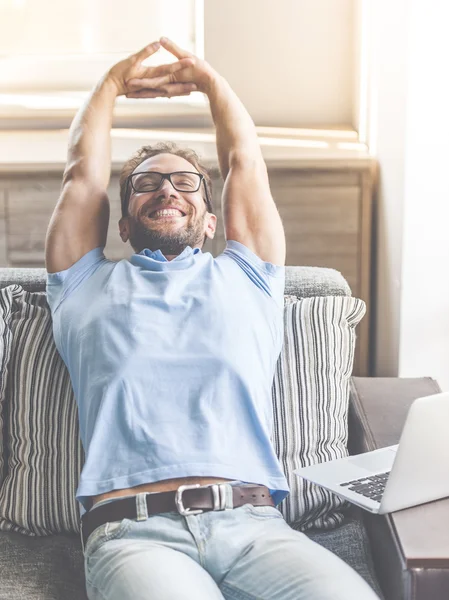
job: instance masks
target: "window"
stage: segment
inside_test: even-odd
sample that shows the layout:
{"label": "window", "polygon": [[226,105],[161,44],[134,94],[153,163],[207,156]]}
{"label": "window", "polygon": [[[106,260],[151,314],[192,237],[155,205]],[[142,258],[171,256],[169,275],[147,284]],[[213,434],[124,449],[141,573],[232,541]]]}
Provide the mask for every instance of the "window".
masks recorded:
{"label": "window", "polygon": [[[203,0],[125,0],[57,0],[0,0],[0,115],[32,113],[39,110],[54,111],[74,111],[104,72],[116,62],[163,35],[167,35],[181,46],[199,56],[204,57],[204,37]],[[169,100],[189,105],[205,105],[204,94],[194,93],[189,96]],[[161,48],[146,64],[153,65],[178,60]],[[119,98],[118,105],[142,109],[142,102]],[[169,103],[167,98],[150,100],[161,104]],[[147,105],[145,109],[148,113],[148,101],[142,101]]]}

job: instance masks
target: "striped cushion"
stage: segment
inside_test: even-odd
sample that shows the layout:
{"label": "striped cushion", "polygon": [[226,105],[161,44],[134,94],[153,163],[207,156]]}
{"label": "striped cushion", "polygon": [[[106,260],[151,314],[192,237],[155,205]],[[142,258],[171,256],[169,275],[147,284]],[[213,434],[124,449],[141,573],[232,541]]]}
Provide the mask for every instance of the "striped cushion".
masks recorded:
{"label": "striped cushion", "polygon": [[[5,479],[0,489],[0,530],[14,531],[29,535],[44,536],[62,532],[79,533],[79,508],[75,500],[75,493],[84,460],[84,453],[79,436],[78,412],[68,372],[54,344],[50,311],[44,293],[27,292],[17,284],[0,290],[0,328],[9,358],[8,373],[5,389],[5,444],[8,461]],[[331,527],[341,522],[341,502],[328,493],[301,482],[292,472],[293,468],[346,454],[348,386],[353,360],[355,339],[354,328],[363,315],[365,308],[362,301],[347,297],[331,297],[299,299],[286,296],[284,345],[277,367],[272,390],[274,413],[273,441],[290,485],[292,493],[280,506],[285,518],[294,528]]]}
{"label": "striped cushion", "polygon": [[42,536],[63,532],[79,532],[79,510],[74,497],[84,458],[83,450],[80,442],[77,409],[68,372],[57,350],[53,340],[51,315],[44,293],[32,293],[25,291],[17,284],[0,290],[0,307],[5,306],[5,298],[12,297],[12,311],[9,325],[12,340],[5,397],[5,443],[8,460],[6,476],[0,489],[0,530]]}
{"label": "striped cushion", "polygon": [[10,323],[12,307],[12,297],[11,288],[7,288],[3,294],[0,294],[0,485],[2,484],[5,474],[6,466],[5,455],[6,449],[4,435],[4,413],[6,385],[10,352],[11,348],[11,336]]}
{"label": "striped cushion", "polygon": [[355,328],[365,314],[366,308],[364,301],[348,296],[333,296],[298,299],[293,296],[286,296],[284,312],[284,343],[277,365],[272,388],[274,423],[272,440],[292,492],[278,507],[286,520],[294,529],[305,530],[312,528],[331,529],[343,521],[343,510],[348,508],[348,504],[332,493],[293,474],[293,469],[347,455],[349,386],[353,365],[356,338]]}

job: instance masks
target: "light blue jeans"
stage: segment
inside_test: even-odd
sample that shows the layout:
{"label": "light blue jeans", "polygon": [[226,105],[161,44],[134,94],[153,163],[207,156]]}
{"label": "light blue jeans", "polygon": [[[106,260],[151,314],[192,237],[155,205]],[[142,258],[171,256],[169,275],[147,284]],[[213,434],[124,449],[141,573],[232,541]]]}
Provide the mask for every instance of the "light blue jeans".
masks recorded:
{"label": "light blue jeans", "polygon": [[[136,498],[137,518],[105,523],[90,534],[84,552],[86,589],[89,600],[255,600],[378,600],[378,596],[359,574],[335,555],[288,525],[276,507],[246,504],[232,510],[232,484],[226,484],[227,509],[186,516],[171,512],[148,516],[144,492],[132,496]],[[117,500],[111,499],[98,503],[90,510],[96,510],[99,506]]]}

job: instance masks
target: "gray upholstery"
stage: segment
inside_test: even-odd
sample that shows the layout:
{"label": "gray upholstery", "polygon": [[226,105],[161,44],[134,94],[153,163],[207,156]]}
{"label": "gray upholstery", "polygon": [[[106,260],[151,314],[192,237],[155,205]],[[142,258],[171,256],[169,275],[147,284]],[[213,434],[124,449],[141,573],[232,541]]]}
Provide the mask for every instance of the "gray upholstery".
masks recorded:
{"label": "gray upholstery", "polygon": [[[361,412],[369,424],[370,438],[366,434],[363,441],[359,441],[357,452],[364,452],[398,443],[399,438],[410,406],[414,399],[441,392],[439,385],[435,380],[429,377],[411,378],[376,377],[374,382],[368,378],[360,377],[353,377],[351,383],[353,396],[357,396],[360,400]],[[368,428],[364,427],[356,430],[366,433]],[[375,396],[376,401],[371,400]]]}
{"label": "gray upholstery", "polygon": [[85,590],[83,557],[80,543],[77,536],[60,534],[46,537],[29,537],[13,532],[0,532],[0,600],[83,600],[88,599]]}
{"label": "gray upholstery", "polygon": [[[334,269],[308,267],[286,266],[286,277],[285,294],[294,295],[301,297],[307,297],[333,295],[351,295],[350,287],[342,275]],[[41,268],[0,268],[0,288],[13,284],[18,284],[24,289],[28,291],[45,291],[46,275],[46,270]]]}
{"label": "gray upholstery", "polygon": [[358,518],[348,515],[345,522],[341,526],[329,531],[318,531],[312,530],[305,532],[308,537],[334,553],[347,563],[355,570],[375,589],[380,597],[381,593],[374,575],[374,566],[368,536],[363,523],[359,509],[351,511],[352,515],[358,515]]}
{"label": "gray upholstery", "polygon": [[[37,600],[86,600],[84,582],[84,568],[80,542],[77,536],[59,534],[47,537],[27,537],[16,533],[0,532],[0,600],[32,599]],[[371,552],[366,532],[358,510],[351,509],[344,523],[339,527],[330,531],[310,531],[306,533],[310,538],[337,554],[363,576],[381,596],[372,563]],[[346,281],[340,273],[332,269],[288,266],[286,270],[286,282],[285,293],[302,297],[334,295],[351,295],[351,291]],[[18,284],[28,291],[45,291],[46,275],[45,269],[10,269],[0,268],[0,288],[13,284]]]}

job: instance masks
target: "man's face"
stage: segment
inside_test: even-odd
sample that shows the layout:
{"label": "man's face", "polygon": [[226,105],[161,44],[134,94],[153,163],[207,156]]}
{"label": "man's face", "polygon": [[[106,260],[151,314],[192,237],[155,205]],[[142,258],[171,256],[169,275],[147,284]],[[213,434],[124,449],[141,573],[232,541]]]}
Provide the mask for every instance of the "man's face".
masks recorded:
{"label": "man's face", "polygon": [[[179,192],[174,189],[169,180],[165,179],[157,191],[138,193],[131,189],[128,207],[128,216],[119,220],[120,236],[124,242],[130,241],[132,247],[137,253],[146,248],[154,251],[159,249],[169,260],[178,255],[188,246],[202,248],[205,236],[211,239],[214,237],[217,217],[208,212],[204,198],[204,186],[203,182],[198,192]],[[156,171],[163,173],[182,171],[198,172],[196,168],[188,161],[181,157],[167,153],[162,153],[147,159],[137,166],[133,173],[141,172]],[[168,207],[176,208],[184,215],[156,216],[153,212]]]}

